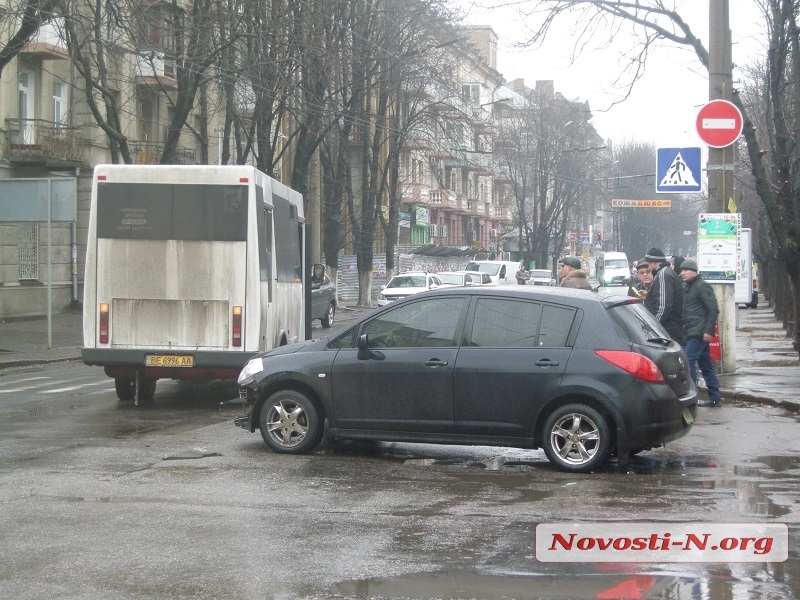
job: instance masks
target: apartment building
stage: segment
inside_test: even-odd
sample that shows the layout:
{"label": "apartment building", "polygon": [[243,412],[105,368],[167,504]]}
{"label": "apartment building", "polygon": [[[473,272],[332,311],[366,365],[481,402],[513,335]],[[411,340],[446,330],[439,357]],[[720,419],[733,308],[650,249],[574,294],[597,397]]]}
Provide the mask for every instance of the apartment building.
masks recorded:
{"label": "apartment building", "polygon": [[493,115],[496,104],[503,100],[497,93],[503,82],[502,76],[497,70],[497,34],[489,27],[473,27],[462,31],[472,42],[475,51],[461,54],[455,58],[454,67],[457,88],[451,96],[435,105],[430,123],[431,131],[427,141],[408,144],[401,155],[401,191],[402,203],[399,232],[400,248],[428,246],[425,250],[428,254],[445,256],[462,251],[472,254],[496,252],[500,231],[511,222],[511,212],[495,182],[499,172],[493,160]]}
{"label": "apartment building", "polygon": [[[136,164],[159,162],[167,138],[173,100],[177,92],[175,61],[169,58],[174,42],[165,33],[174,8],[167,4],[142,3],[141,35],[122,34],[109,16],[104,29],[103,59],[104,71],[89,73],[99,84],[93,91],[96,106],[87,103],[86,78],[78,67],[78,57],[69,55],[63,19],[45,24],[0,74],[0,316],[8,317],[46,314],[48,297],[54,311],[81,300],[91,177],[94,165],[122,161],[122,146],[111,147],[110,137],[99,121],[125,139],[129,160]],[[197,164],[205,154],[217,162],[219,151],[214,135],[202,140],[187,128],[182,131],[170,163]],[[200,102],[187,121],[195,131],[217,131],[220,115],[201,113]],[[94,66],[100,62],[88,43],[83,56]],[[51,221],[47,222],[48,203]]]}

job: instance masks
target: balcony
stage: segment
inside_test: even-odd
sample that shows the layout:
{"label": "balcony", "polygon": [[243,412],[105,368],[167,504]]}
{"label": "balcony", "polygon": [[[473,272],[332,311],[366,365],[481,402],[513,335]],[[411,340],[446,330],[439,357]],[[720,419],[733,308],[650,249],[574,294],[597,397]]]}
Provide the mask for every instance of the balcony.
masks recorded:
{"label": "balcony", "polygon": [[[148,142],[133,140],[129,140],[129,146],[134,160],[134,164],[159,164],[165,145],[161,143]],[[186,165],[196,165],[195,154],[193,150],[183,147],[177,147],[175,151],[174,159],[171,164]]]}
{"label": "balcony", "polygon": [[448,210],[455,210],[457,207],[457,198],[456,193],[446,189],[438,189],[430,192],[430,205],[432,208],[436,208]]}
{"label": "balcony", "polygon": [[413,183],[409,184],[401,185],[401,203],[412,204],[429,205],[431,201],[431,191],[428,185],[417,183]]}
{"label": "balcony", "polygon": [[471,215],[483,217],[486,217],[486,203],[478,200],[471,199],[466,202],[467,212]]}
{"label": "balcony", "polygon": [[5,157],[10,163],[43,165],[51,167],[72,167],[80,165],[83,159],[83,139],[80,128],[63,126],[63,124],[39,119],[6,119]]}
{"label": "balcony", "polygon": [[138,56],[136,66],[136,81],[138,85],[155,88],[162,87],[168,90],[177,90],[175,61],[170,59],[165,59],[162,54],[151,53],[145,56]]}
{"label": "balcony", "polygon": [[506,207],[493,207],[493,211],[492,218],[498,221],[511,222],[512,218],[510,208]]}

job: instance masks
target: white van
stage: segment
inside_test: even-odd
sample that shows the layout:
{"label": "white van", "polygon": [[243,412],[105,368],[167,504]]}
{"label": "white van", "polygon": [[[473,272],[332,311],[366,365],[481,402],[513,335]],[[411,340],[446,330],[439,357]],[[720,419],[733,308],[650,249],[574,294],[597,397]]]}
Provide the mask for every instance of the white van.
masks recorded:
{"label": "white van", "polygon": [[474,271],[489,274],[493,284],[500,285],[518,285],[515,276],[519,268],[519,262],[509,261],[485,260],[478,260],[476,261],[470,261],[466,266],[464,270],[469,271]]}
{"label": "white van", "polygon": [[597,269],[597,276],[602,286],[622,285],[626,286],[630,283],[631,275],[629,263],[626,254],[622,252],[606,252],[598,256],[596,265]]}

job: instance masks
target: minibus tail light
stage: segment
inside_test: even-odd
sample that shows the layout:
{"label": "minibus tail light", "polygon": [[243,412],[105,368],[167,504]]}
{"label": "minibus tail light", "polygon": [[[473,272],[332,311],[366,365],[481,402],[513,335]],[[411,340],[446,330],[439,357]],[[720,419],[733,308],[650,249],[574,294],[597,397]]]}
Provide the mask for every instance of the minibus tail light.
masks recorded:
{"label": "minibus tail light", "polygon": [[233,306],[232,325],[232,346],[237,347],[241,347],[242,343],[242,306]]}
{"label": "minibus tail light", "polygon": [[99,343],[106,344],[109,342],[109,303],[101,303],[99,306]]}

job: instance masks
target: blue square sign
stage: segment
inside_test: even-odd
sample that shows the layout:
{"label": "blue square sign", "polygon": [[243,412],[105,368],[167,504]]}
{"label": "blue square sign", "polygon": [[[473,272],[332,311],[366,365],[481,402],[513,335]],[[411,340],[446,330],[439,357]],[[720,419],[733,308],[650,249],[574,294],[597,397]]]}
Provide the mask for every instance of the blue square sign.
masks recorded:
{"label": "blue square sign", "polygon": [[701,150],[698,146],[689,148],[657,148],[656,180],[656,193],[695,192],[701,192]]}

